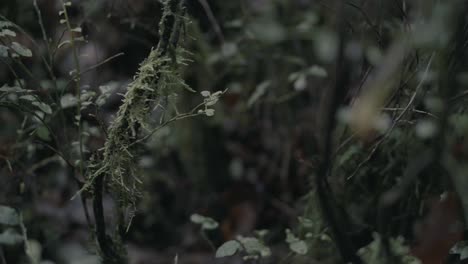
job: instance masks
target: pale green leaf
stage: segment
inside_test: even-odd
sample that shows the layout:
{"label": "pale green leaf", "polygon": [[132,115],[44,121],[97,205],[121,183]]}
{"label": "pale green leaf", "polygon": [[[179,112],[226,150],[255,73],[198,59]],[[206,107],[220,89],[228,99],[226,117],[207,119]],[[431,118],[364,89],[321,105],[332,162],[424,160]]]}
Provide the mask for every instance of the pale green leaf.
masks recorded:
{"label": "pale green leaf", "polygon": [[23,240],[23,236],[19,234],[13,229],[9,228],[10,229],[7,229],[0,234],[0,245],[6,245],[10,246],[18,244],[22,242]]}
{"label": "pale green leaf", "polygon": [[271,83],[268,79],[267,81],[264,81],[258,85],[253,93],[250,97],[247,103],[247,106],[250,107],[262,97],[266,92],[269,87],[270,87]]}
{"label": "pale green leaf", "polygon": [[60,100],[60,104],[63,109],[64,109],[76,106],[78,102],[78,99],[72,94],[68,93],[68,94],[63,95]]}
{"label": "pale green leaf", "polygon": [[41,139],[45,141],[49,141],[51,140],[50,136],[50,132],[49,131],[45,126],[42,126],[38,128],[37,127],[36,132],[37,136]]}
{"label": "pale green leaf", "polygon": [[81,33],[82,31],[81,27],[78,27],[71,29],[72,32]]}
{"label": "pale green leaf", "polygon": [[4,29],[0,31],[0,37],[5,36],[15,37],[16,35],[17,34],[13,31],[9,29]]}
{"label": "pale green leaf", "polygon": [[313,65],[315,66],[310,67],[307,71],[308,74],[316,77],[327,77],[328,75],[325,69],[324,68],[317,65]]}
{"label": "pale green leaf", "polygon": [[32,104],[39,108],[41,111],[47,114],[52,114],[52,110],[50,106],[42,102],[35,101],[37,102],[32,102]]}
{"label": "pale green leaf", "polygon": [[8,46],[0,45],[0,57],[8,57],[8,49],[10,48],[6,47]]}
{"label": "pale green leaf", "polygon": [[263,257],[266,257],[271,255],[271,250],[262,243],[259,239],[252,237],[244,237],[240,236],[236,239],[241,243],[243,247],[249,255],[259,255]]}
{"label": "pale green leaf", "polygon": [[0,86],[0,90],[1,92],[12,93],[25,93],[33,91],[31,90],[22,89],[21,87],[17,86],[9,86],[5,84],[1,88]]}
{"label": "pale green leaf", "polygon": [[3,28],[10,27],[14,26],[14,24],[8,21],[0,21],[0,28]]}
{"label": "pale green leaf", "polygon": [[28,240],[26,244],[26,253],[29,258],[33,264],[36,263],[40,263],[41,259],[42,251],[42,247],[40,243],[38,241],[34,240]]}
{"label": "pale green leaf", "polygon": [[205,112],[206,116],[210,116],[208,117],[214,116],[215,110],[213,109],[206,109]]}
{"label": "pale green leaf", "polygon": [[15,209],[11,208],[12,207],[4,206],[0,205],[0,224],[9,225],[18,225],[20,221],[19,222],[19,218],[18,214]]}
{"label": "pale green leaf", "polygon": [[238,241],[234,240],[231,240],[226,242],[219,247],[216,252],[216,258],[218,258],[232,256],[238,251],[242,249],[241,245]]}
{"label": "pale green leaf", "polygon": [[300,91],[304,90],[307,86],[307,79],[305,75],[304,74],[300,74],[298,78],[294,81],[294,88],[296,91]]}
{"label": "pale green leaf", "polygon": [[289,248],[295,253],[300,255],[304,255],[307,254],[308,250],[307,245],[304,240],[298,240],[289,244]]}
{"label": "pale green leaf", "polygon": [[201,225],[201,228],[204,230],[210,230],[215,229],[217,228],[219,224],[213,219],[209,217],[207,217],[197,214],[192,214],[190,218],[193,223]]}
{"label": "pale green leaf", "polygon": [[19,55],[25,57],[32,57],[32,53],[31,50],[16,42],[12,42],[12,43],[10,47]]}

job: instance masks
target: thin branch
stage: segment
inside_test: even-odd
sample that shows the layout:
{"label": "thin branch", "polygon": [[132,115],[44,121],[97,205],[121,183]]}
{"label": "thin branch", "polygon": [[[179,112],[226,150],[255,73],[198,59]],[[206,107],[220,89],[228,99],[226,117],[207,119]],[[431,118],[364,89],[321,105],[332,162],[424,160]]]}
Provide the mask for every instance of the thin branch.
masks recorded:
{"label": "thin branch", "polygon": [[207,0],[198,0],[199,4],[200,3],[204,10],[213,27],[214,30],[221,44],[224,44],[225,40],[225,39],[220,26],[211,9]]}

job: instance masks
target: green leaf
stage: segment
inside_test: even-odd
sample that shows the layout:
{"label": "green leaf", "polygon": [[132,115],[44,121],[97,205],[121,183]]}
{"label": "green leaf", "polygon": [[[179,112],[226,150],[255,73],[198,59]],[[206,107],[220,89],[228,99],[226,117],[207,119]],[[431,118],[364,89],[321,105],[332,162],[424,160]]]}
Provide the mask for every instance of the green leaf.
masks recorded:
{"label": "green leaf", "polygon": [[15,37],[16,35],[17,34],[13,31],[9,29],[4,29],[0,31],[0,37],[7,36]]}
{"label": "green leaf", "polygon": [[261,229],[263,230],[256,230],[255,233],[258,237],[263,238],[269,233],[269,230],[265,229]]}
{"label": "green leaf", "polygon": [[301,225],[302,226],[306,228],[311,228],[315,226],[315,224],[313,220],[303,217],[298,217],[298,220]]}
{"label": "green leaf", "polygon": [[244,237],[240,236],[236,239],[241,243],[243,247],[249,255],[259,255],[262,257],[266,257],[271,255],[271,250],[262,243],[259,239],[252,237]]}
{"label": "green leaf", "polygon": [[8,57],[8,49],[10,48],[6,47],[8,46],[0,45],[0,57]]}
{"label": "green leaf", "polygon": [[43,112],[47,114],[52,114],[52,110],[50,106],[44,103],[36,101],[36,102],[31,103],[36,106]]}
{"label": "green leaf", "polygon": [[118,84],[116,83],[109,83],[111,84],[99,86],[100,94],[96,99],[95,102],[98,106],[103,106],[107,101],[110,96],[111,96],[112,92],[118,88]]}
{"label": "green leaf", "polygon": [[18,214],[15,209],[11,208],[12,207],[4,206],[0,205],[0,224],[9,225],[17,225],[20,223]]}
{"label": "green leaf", "polygon": [[468,247],[464,247],[460,252],[460,260],[464,260],[468,258]]}
{"label": "green leaf", "polygon": [[82,32],[82,28],[81,27],[77,27],[70,30],[73,32],[81,33]]}
{"label": "green leaf", "polygon": [[242,249],[241,245],[238,241],[234,240],[231,240],[224,243],[217,249],[216,254],[216,258],[226,257],[228,256],[232,256],[238,251]]}
{"label": "green leaf", "polygon": [[313,65],[315,66],[310,67],[307,71],[308,74],[316,77],[327,77],[328,75],[325,69],[324,68],[317,65]]}
{"label": "green leaf", "polygon": [[11,86],[11,87],[5,84],[1,88],[0,86],[0,91],[3,92],[7,92],[7,93],[11,92],[16,93],[23,93],[32,92],[32,90],[30,90],[22,89],[21,87],[17,86]]}
{"label": "green leaf", "polygon": [[8,21],[0,21],[0,28],[3,28],[10,27],[14,26],[14,24]]}
{"label": "green leaf", "polygon": [[52,110],[50,106],[37,100],[39,99],[31,95],[24,95],[19,98],[23,100],[31,101],[31,104],[37,107],[43,112],[47,114],[52,114]]}
{"label": "green leaf", "polygon": [[218,223],[213,219],[209,217],[207,217],[197,214],[192,214],[190,218],[193,223],[201,225],[201,228],[204,230],[212,230],[217,228],[218,227]]}
{"label": "green leaf", "polygon": [[285,240],[288,244],[298,240],[295,236],[290,230],[291,229],[287,229],[285,230],[286,234],[286,240]]}
{"label": "green leaf", "polygon": [[247,106],[250,107],[262,97],[270,86],[271,84],[272,83],[268,80],[266,81],[264,81],[258,85],[253,93],[250,97],[247,103]]}
{"label": "green leaf", "polygon": [[205,218],[204,216],[197,214],[192,214],[190,218],[191,221],[196,224],[202,224]]}
{"label": "green leaf", "polygon": [[7,229],[2,233],[0,235],[0,244],[5,245],[9,245],[9,246],[21,243],[23,240],[23,236],[17,233],[14,229],[10,228],[8,229]]}
{"label": "green leaf", "polygon": [[304,240],[298,240],[289,244],[289,248],[295,253],[300,255],[304,255],[307,254],[308,250],[307,245]]}
{"label": "green leaf", "polygon": [[41,259],[42,251],[42,247],[40,243],[38,241],[34,240],[28,240],[26,244],[26,253],[29,258],[33,264],[38,263],[40,263]]}
{"label": "green leaf", "polygon": [[12,42],[12,45],[10,47],[19,55],[25,57],[32,57],[32,51],[22,45],[16,42]]}
{"label": "green leaf", "polygon": [[42,126],[38,128],[37,127],[36,132],[37,136],[41,139],[45,141],[49,141],[51,140],[49,130],[44,126]]}
{"label": "green leaf", "polygon": [[206,109],[205,112],[206,116],[209,116],[210,117],[214,115],[215,111],[214,109]]}
{"label": "green leaf", "polygon": [[308,252],[307,243],[306,245],[305,241],[301,240],[294,235],[289,229],[287,229],[285,230],[286,234],[286,241],[289,245],[290,250],[297,254],[304,255]]}
{"label": "green leaf", "polygon": [[307,79],[305,75],[304,74],[300,74],[298,78],[294,81],[294,88],[296,91],[300,91],[304,90],[307,86]]}
{"label": "green leaf", "polygon": [[63,95],[60,100],[61,107],[64,109],[76,106],[78,102],[78,99],[72,94],[68,93],[68,94]]}

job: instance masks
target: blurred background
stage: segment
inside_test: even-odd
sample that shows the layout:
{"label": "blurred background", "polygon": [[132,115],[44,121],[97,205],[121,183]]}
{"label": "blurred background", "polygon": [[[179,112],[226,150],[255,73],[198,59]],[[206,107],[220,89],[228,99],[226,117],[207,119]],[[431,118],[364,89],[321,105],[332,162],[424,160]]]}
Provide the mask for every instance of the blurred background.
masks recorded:
{"label": "blurred background", "polygon": [[[292,0],[242,0],[236,1],[186,0],[189,22],[180,34],[191,62],[181,69],[183,79],[195,92],[180,89],[175,99],[178,111],[186,113],[202,101],[201,91],[226,91],[214,107],[214,117],[199,116],[178,121],[162,128],[143,144],[136,159],[140,169],[141,193],[134,216],[125,237],[130,263],[173,263],[177,254],[179,263],[242,263],[241,257],[214,259],[215,248],[238,235],[250,236],[259,230],[269,230],[263,238],[273,253],[262,263],[341,263],[316,203],[314,176],[321,161],[327,133],[332,133],[331,199],[336,200],[352,224],[346,227],[354,238],[357,249],[372,242],[372,231],[405,238],[409,246],[418,242],[423,229],[434,199],[444,192],[455,193],[456,206],[442,207],[444,228],[464,215],[462,191],[467,146],[464,137],[468,122],[465,112],[465,87],[467,83],[464,55],[456,52],[458,43],[465,43],[465,31],[451,33],[450,18],[457,18],[455,4],[442,4],[437,1],[398,0],[380,1],[355,0],[346,2],[340,12],[338,1]],[[4,0],[0,2],[0,20],[2,32],[0,37],[0,203],[20,211],[31,249],[39,254],[38,263],[99,263],[92,233],[79,198],[71,199],[78,190],[75,179],[83,179],[65,160],[72,160],[78,152],[74,86],[69,83],[75,66],[73,48],[65,43],[72,36],[61,19],[62,2],[57,0],[18,1]],[[82,73],[80,82],[82,89],[101,98],[81,112],[86,159],[104,146],[106,129],[115,116],[128,85],[137,73],[138,67],[158,41],[162,4],[154,0],[72,1],[67,10],[70,22],[82,30],[75,35],[83,38],[76,49]],[[327,111],[337,80],[339,64],[346,71],[347,79],[342,105],[337,110],[337,124],[334,131],[326,131]],[[405,191],[391,207],[386,227],[379,226],[377,211],[380,198],[400,185]],[[2,263],[27,263],[24,246],[6,242],[2,247]],[[308,245],[305,254],[292,254],[285,240],[285,229],[290,229]],[[200,232],[200,226],[190,220],[193,213],[217,220],[219,228]],[[105,195],[106,222],[115,223],[115,202]],[[440,164],[414,159],[433,149],[438,149]],[[411,164],[423,164],[424,170],[416,176],[405,176]],[[446,53],[457,59],[457,67],[445,62]],[[157,121],[161,114],[156,111],[149,116]],[[454,87],[447,94],[442,83]],[[344,60],[336,62],[340,52],[344,53]],[[44,67],[44,60],[51,62],[50,68]],[[443,75],[450,66],[449,78]],[[44,30],[49,40],[44,41]]]}

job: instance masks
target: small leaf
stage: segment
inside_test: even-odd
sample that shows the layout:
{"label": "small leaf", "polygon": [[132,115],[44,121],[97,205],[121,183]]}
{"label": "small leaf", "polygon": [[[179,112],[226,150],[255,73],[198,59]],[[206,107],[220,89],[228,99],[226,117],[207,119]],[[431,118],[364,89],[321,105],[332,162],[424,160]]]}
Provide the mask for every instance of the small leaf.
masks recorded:
{"label": "small leaf", "polygon": [[286,243],[290,244],[291,243],[298,240],[295,236],[290,230],[291,229],[287,229],[285,230],[286,234]]}
{"label": "small leaf", "polygon": [[[0,90],[1,92],[12,93],[23,93],[32,92],[32,90],[30,90],[22,89],[21,87],[17,86],[11,86],[11,87],[5,84],[1,88],[0,86]],[[35,98],[33,97],[34,99],[32,100],[35,100]]]}
{"label": "small leaf", "polygon": [[207,230],[212,230],[217,228],[218,227],[218,223],[214,220],[210,218],[208,218],[207,221],[205,221],[202,225],[202,229]]}
{"label": "small leaf", "polygon": [[37,127],[36,132],[37,136],[41,139],[45,141],[49,141],[51,140],[49,130],[44,126],[42,126],[38,128]]}
{"label": "small leaf", "polygon": [[290,250],[300,255],[304,255],[307,254],[308,250],[307,245],[304,240],[297,240],[299,241],[295,241],[289,244],[289,248],[292,249]]}
{"label": "small leaf", "polygon": [[15,37],[16,35],[17,34],[13,31],[9,29],[4,29],[0,31],[0,37],[4,36],[8,36]]}
{"label": "small leaf", "polygon": [[249,255],[259,255],[263,257],[266,257],[271,255],[271,250],[262,243],[259,239],[252,237],[244,237],[240,236],[236,238],[238,239],[238,240]]}
{"label": "small leaf", "polygon": [[44,103],[36,101],[37,102],[33,102],[32,104],[39,108],[41,111],[47,114],[52,114],[52,110],[50,106]]}
{"label": "small leaf", "polygon": [[40,243],[38,241],[34,240],[28,240],[26,244],[26,253],[28,257],[32,260],[32,263],[40,263],[41,259],[42,251],[42,247]]}
{"label": "small leaf", "polygon": [[196,224],[202,224],[205,218],[204,216],[197,214],[192,214],[190,218],[191,221]]}
{"label": "small leaf", "polygon": [[234,240],[231,240],[224,243],[217,249],[215,257],[218,258],[232,256],[238,251],[242,249],[241,245],[238,241]]}
{"label": "small leaf", "polygon": [[316,77],[327,77],[328,75],[325,69],[324,68],[317,65],[313,65],[315,66],[310,67],[307,71],[308,74]]}
{"label": "small leaf", "polygon": [[8,46],[0,45],[0,57],[8,57],[8,49],[10,48],[6,47]]}
{"label": "small leaf", "polygon": [[19,218],[18,214],[15,209],[11,208],[12,207],[4,206],[0,205],[0,224],[9,225],[18,225],[19,223]]}
{"label": "small leaf", "polygon": [[82,31],[81,27],[77,27],[70,30],[73,32],[81,33]]}
{"label": "small leaf", "polygon": [[255,233],[258,237],[262,238],[266,236],[269,232],[269,230],[265,229],[261,229],[263,230],[256,230]]}
{"label": "small leaf", "polygon": [[286,234],[286,241],[289,245],[290,250],[297,254],[304,255],[308,252],[307,243],[306,245],[305,241],[301,240],[294,235],[289,229],[287,229],[285,230]]}
{"label": "small leaf", "polygon": [[314,225],[315,224],[313,220],[306,218],[302,217],[298,217],[298,221],[300,222],[301,226],[305,227],[306,228],[312,228]]}
{"label": "small leaf", "polygon": [[68,94],[63,95],[61,99],[60,100],[60,104],[63,109],[64,109],[76,106],[78,102],[77,98],[72,94],[68,93]]}
{"label": "small leaf", "polygon": [[206,116],[210,116],[208,117],[214,116],[215,110],[213,109],[206,109],[205,112]]}
{"label": "small leaf", "polygon": [[460,260],[464,260],[468,258],[468,247],[464,247],[460,252]]}
{"label": "small leaf", "polygon": [[117,88],[116,84],[111,84],[113,85],[107,85],[99,86],[99,89],[101,94],[96,98],[95,102],[98,106],[102,106],[106,103],[108,99],[111,95],[113,91]]}
{"label": "small leaf", "polygon": [[213,219],[212,218],[203,216],[198,214],[192,214],[190,218],[192,222],[196,224],[200,224],[202,229],[205,230],[210,230],[215,229],[218,227],[218,223]]}
{"label": "small leaf", "polygon": [[300,91],[304,90],[307,86],[307,79],[305,75],[304,74],[300,74],[300,76],[295,80],[294,84],[294,88],[296,91]]}
{"label": "small leaf", "polygon": [[204,97],[206,97],[210,96],[211,93],[208,91],[201,91],[201,95]]}
{"label": "small leaf", "polygon": [[8,21],[0,21],[0,28],[3,28],[10,27],[14,26],[14,24]]}
{"label": "small leaf", "polygon": [[9,228],[0,234],[0,244],[4,245],[8,245],[10,246],[21,243],[23,240],[23,236],[17,233],[14,229],[10,228]]}
{"label": "small leaf", "polygon": [[12,42],[11,47],[18,55],[25,57],[32,57],[32,51],[22,45],[16,42]]}
{"label": "small leaf", "polygon": [[255,90],[250,97],[247,103],[247,106],[250,107],[264,95],[268,88],[270,87],[271,83],[268,79],[267,81],[264,81],[258,85],[257,86],[255,89]]}

